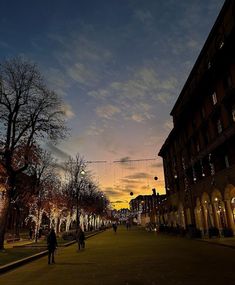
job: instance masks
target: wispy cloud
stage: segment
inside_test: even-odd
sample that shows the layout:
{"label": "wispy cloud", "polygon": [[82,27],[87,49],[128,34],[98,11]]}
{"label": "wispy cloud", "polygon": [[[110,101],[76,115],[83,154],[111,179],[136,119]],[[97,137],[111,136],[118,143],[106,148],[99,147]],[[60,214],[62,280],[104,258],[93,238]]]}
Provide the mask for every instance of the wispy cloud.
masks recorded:
{"label": "wispy cloud", "polygon": [[98,117],[107,119],[111,119],[114,115],[121,112],[121,110],[117,107],[113,105],[109,104],[108,105],[100,106],[96,108],[96,113],[98,116]]}
{"label": "wispy cloud", "polygon": [[150,11],[146,10],[135,10],[134,13],[134,17],[139,20],[143,23],[150,22],[153,20],[153,17]]}
{"label": "wispy cloud", "polygon": [[162,169],[163,163],[161,162],[157,163],[155,163],[150,165],[150,167],[155,168],[160,168],[161,167]]}
{"label": "wispy cloud", "polygon": [[128,201],[126,200],[118,200],[110,202],[113,204],[117,204],[128,203]]}
{"label": "wispy cloud", "polygon": [[164,122],[164,128],[168,131],[172,130],[173,126],[173,122],[172,119],[170,120],[168,120]]}
{"label": "wispy cloud", "polygon": [[85,136],[100,136],[103,132],[104,134],[104,128],[102,128],[98,126],[95,124],[91,124],[87,129],[85,133]]}
{"label": "wispy cloud", "polygon": [[142,172],[139,172],[132,175],[129,175],[124,178],[129,179],[134,179],[132,180],[141,179],[152,178],[152,176],[150,174]]}
{"label": "wispy cloud", "polygon": [[[102,105],[97,107],[96,112],[99,117],[109,119],[118,113],[123,119],[141,123],[152,119],[156,116],[156,111],[153,107],[158,103],[163,104],[167,104],[173,95],[177,84],[176,80],[173,76],[164,80],[159,77],[157,72],[151,67],[142,67],[134,73],[132,77],[127,80],[118,81],[114,81],[107,85],[107,87],[101,89],[89,91],[88,95],[97,100],[97,103],[102,102]],[[111,104],[103,104],[104,99]]]}
{"label": "wispy cloud", "polygon": [[62,160],[67,160],[70,156],[69,154],[59,148],[52,144],[53,143],[48,142],[46,145],[47,147],[52,153],[56,157]]}
{"label": "wispy cloud", "polygon": [[84,65],[83,63],[78,62],[71,66],[68,66],[67,69],[67,75],[75,81],[84,85],[88,85],[89,86],[92,80],[93,81],[93,83],[96,78],[96,76],[92,69]]}
{"label": "wispy cloud", "polygon": [[[86,36],[84,30],[79,33],[73,31],[65,35],[59,34],[49,34],[48,37],[50,40],[60,46],[53,54],[57,62],[63,69],[69,80],[75,81],[79,84],[87,86],[93,87],[103,78],[101,76],[105,69],[104,66],[106,62],[112,60],[112,53],[107,49],[97,42]],[[83,29],[86,29],[85,24]]]}
{"label": "wispy cloud", "polygon": [[72,109],[72,106],[67,103],[64,103],[62,107],[63,112],[64,112],[67,119],[71,119],[75,117],[75,114]]}

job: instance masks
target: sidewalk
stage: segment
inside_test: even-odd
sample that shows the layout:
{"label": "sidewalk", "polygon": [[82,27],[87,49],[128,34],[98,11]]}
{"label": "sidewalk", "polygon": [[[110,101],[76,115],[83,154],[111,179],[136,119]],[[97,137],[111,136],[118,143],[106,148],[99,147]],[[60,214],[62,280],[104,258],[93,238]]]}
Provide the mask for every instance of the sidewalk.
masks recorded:
{"label": "sidewalk", "polygon": [[205,242],[213,244],[220,246],[228,247],[230,248],[234,248],[235,250],[235,237],[229,237],[225,238],[211,238],[197,239],[198,241]]}

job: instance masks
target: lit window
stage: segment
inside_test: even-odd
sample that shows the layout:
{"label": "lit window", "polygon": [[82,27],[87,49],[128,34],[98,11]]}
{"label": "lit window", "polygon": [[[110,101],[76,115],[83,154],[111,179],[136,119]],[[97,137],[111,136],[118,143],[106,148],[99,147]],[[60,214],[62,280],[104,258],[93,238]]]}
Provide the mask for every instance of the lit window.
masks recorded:
{"label": "lit window", "polygon": [[222,132],[222,125],[221,120],[218,120],[217,123],[217,130],[219,134]]}
{"label": "lit window", "polygon": [[223,45],[224,47],[224,42],[222,41],[221,40],[219,47],[219,49],[222,49]]}
{"label": "lit window", "polygon": [[232,110],[232,118],[235,123],[235,105]]}
{"label": "lit window", "polygon": [[217,96],[215,92],[212,94],[212,99],[214,106],[217,102]]}
{"label": "lit window", "polygon": [[229,160],[227,155],[226,154],[224,158],[225,160],[225,164],[226,168],[229,168],[230,164],[229,166]]}

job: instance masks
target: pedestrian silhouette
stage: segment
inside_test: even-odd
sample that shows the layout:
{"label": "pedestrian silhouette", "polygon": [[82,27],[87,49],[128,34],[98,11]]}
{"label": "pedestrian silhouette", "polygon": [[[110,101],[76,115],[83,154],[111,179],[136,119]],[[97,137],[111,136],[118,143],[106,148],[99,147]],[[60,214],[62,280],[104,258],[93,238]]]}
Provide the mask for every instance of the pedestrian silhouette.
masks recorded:
{"label": "pedestrian silhouette", "polygon": [[78,244],[78,249],[79,251],[82,247],[84,250],[85,246],[85,235],[80,226],[77,231],[76,239]]}
{"label": "pedestrian silhouette", "polygon": [[40,228],[38,234],[38,238],[41,238],[42,236],[42,228]]}
{"label": "pedestrian silhouette", "polygon": [[52,228],[47,238],[48,255],[48,264],[53,263],[55,263],[55,259],[54,257],[55,251],[58,245],[57,244],[57,240],[55,232],[53,228]]}
{"label": "pedestrian silhouette", "polygon": [[31,227],[29,230],[29,239],[31,240],[33,236],[33,231]]}
{"label": "pedestrian silhouette", "polygon": [[113,223],[113,226],[112,224],[114,232],[116,233],[117,231],[117,224],[115,223]]}

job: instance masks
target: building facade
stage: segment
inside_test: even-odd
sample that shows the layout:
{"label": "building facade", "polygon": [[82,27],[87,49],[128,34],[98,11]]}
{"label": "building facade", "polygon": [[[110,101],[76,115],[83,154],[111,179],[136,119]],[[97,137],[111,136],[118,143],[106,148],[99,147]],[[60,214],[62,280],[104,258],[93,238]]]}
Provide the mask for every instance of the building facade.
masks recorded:
{"label": "building facade", "polygon": [[218,229],[219,235],[225,235],[228,231],[235,233],[235,1],[229,0],[225,3],[184,86],[175,104],[171,113],[173,120],[174,127],[160,150],[159,154],[163,159],[167,201],[164,205],[164,215],[168,225],[185,228],[189,225],[195,225],[203,234],[207,235],[212,227]]}
{"label": "building facade", "polygon": [[151,195],[138,195],[134,200],[133,198],[130,202],[130,208],[131,212],[135,217],[137,219],[137,223],[143,226],[144,226],[148,223],[161,224],[163,223],[163,220],[159,220],[161,219],[161,214],[160,216],[161,210],[161,206],[166,197],[166,195],[160,195],[155,193]]}

